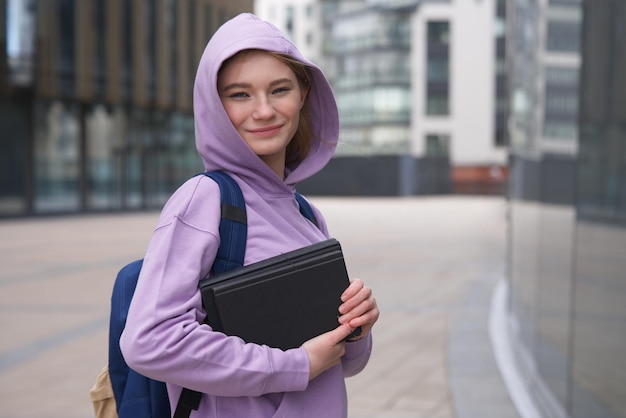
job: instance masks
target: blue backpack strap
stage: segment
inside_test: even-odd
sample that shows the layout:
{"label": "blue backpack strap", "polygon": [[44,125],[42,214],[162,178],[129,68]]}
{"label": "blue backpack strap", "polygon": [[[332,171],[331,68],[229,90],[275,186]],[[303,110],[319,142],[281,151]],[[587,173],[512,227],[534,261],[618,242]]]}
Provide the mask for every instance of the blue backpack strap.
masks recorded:
{"label": "blue backpack strap", "polygon": [[[134,293],[143,260],[136,260],[120,270],[115,282],[111,302],[111,314],[109,340],[109,371],[120,418],[131,417],[170,418],[170,410],[166,387],[164,383],[149,379],[130,369],[123,358],[119,345],[119,340],[125,325],[131,300]],[[247,218],[244,197],[238,185],[228,174],[215,171],[202,173],[214,180],[219,185],[221,195],[220,244],[212,270],[213,275],[243,266],[247,237]],[[197,410],[202,394],[184,387],[174,414],[174,418],[188,418],[193,410]],[[302,215],[318,226],[315,215],[310,205],[303,196],[296,192],[296,198]]]}
{"label": "blue backpack strap", "polygon": [[[220,244],[212,268],[212,274],[216,275],[243,266],[247,239],[247,218],[244,197],[238,184],[226,173],[218,171],[201,173],[217,182],[220,189],[221,215],[219,228]],[[188,418],[192,410],[198,409],[202,394],[183,387],[173,418]]]}
{"label": "blue backpack strap", "polygon": [[295,192],[295,197],[299,205],[300,212],[304,216],[310,221],[317,227],[320,228],[316,218],[313,210],[308,201],[299,192]]}
{"label": "blue backpack strap", "polygon": [[221,218],[219,227],[220,243],[212,269],[212,274],[215,275],[243,266],[244,262],[245,252],[247,237],[247,218],[244,198],[240,188],[236,182],[228,175],[220,171],[204,172],[203,174],[213,179],[219,186],[221,195]]}

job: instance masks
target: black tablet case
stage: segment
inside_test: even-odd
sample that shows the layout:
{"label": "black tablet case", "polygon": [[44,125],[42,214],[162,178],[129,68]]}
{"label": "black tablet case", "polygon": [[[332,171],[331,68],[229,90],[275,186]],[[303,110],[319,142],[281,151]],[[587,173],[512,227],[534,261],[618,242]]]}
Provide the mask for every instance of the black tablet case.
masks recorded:
{"label": "black tablet case", "polygon": [[207,315],[206,322],[216,331],[240,337],[245,341],[280,348],[284,350],[297,347],[310,338],[338,327],[338,308],[341,303],[340,296],[350,284],[340,244],[335,238],[324,241],[200,281],[202,299]]}

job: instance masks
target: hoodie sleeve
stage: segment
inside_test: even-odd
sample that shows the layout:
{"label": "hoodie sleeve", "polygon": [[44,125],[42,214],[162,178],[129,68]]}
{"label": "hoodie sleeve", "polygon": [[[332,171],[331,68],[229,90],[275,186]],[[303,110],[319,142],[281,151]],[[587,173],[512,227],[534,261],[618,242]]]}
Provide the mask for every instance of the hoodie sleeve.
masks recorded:
{"label": "hoodie sleeve", "polygon": [[368,362],[371,354],[372,346],[372,335],[371,331],[367,336],[357,341],[346,343],[346,352],[342,360],[342,364],[345,377],[350,377],[359,373],[364,369]]}
{"label": "hoodie sleeve", "polygon": [[202,392],[222,396],[257,396],[267,393],[305,390],[308,384],[309,366],[307,353],[301,348],[286,351],[254,344],[246,344],[239,338],[212,331],[208,325],[202,323],[204,316],[198,284],[199,278],[207,276],[219,245],[219,186],[206,177],[199,176],[184,184],[172,197],[165,207],[149,245],[120,344],[125,359],[131,368],[153,379],[168,382]]}

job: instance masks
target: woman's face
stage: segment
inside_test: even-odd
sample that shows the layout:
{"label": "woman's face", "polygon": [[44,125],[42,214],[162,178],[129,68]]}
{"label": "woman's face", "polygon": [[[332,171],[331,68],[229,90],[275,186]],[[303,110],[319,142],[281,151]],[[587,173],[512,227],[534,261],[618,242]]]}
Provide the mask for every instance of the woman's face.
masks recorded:
{"label": "woman's face", "polygon": [[277,58],[262,51],[250,51],[236,56],[223,67],[218,77],[218,92],[222,103],[231,122],[249,147],[282,178],[284,170],[286,150],[287,146],[293,137],[299,124],[299,113],[304,103],[306,92],[301,90],[295,75],[288,66]]}

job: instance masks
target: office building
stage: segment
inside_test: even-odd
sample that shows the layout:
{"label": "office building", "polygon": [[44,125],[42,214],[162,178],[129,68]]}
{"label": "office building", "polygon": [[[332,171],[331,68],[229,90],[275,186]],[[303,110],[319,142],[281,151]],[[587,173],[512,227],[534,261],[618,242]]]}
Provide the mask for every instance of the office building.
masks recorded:
{"label": "office building", "polygon": [[[505,48],[504,1],[371,0],[333,1],[302,0],[298,2],[265,0],[256,2],[256,12],[292,35],[325,70],[336,94],[341,118],[340,142],[336,155],[327,168],[313,179],[302,184],[302,190],[309,193],[342,194],[407,195],[454,192],[471,193],[503,193],[506,179],[506,120],[508,100],[504,61]],[[308,45],[309,33],[320,34],[322,51],[315,51],[321,44]],[[316,12],[314,20],[304,18],[309,9]]]}
{"label": "office building", "polygon": [[2,162],[0,166],[0,215],[10,215],[145,209],[160,207],[171,192],[189,176],[203,169],[195,150],[192,108],[192,91],[197,63],[210,36],[221,23],[239,13],[252,10],[252,0],[0,0],[0,129]]}
{"label": "office building", "polygon": [[[202,169],[194,144],[191,96],[196,64],[209,37],[221,22],[243,11],[252,11],[252,1],[166,0],[0,0],[1,19],[0,128],[3,137],[0,185],[0,215],[13,215],[128,210],[159,208],[172,191],[188,177]],[[501,70],[502,8],[497,0],[422,1],[300,0],[296,2],[258,1],[255,11],[284,30],[314,62],[319,63],[334,86],[341,113],[342,130],[337,155],[323,172],[299,185],[303,193],[341,195],[408,195],[452,192],[501,192],[506,174],[501,103],[506,103]]]}

